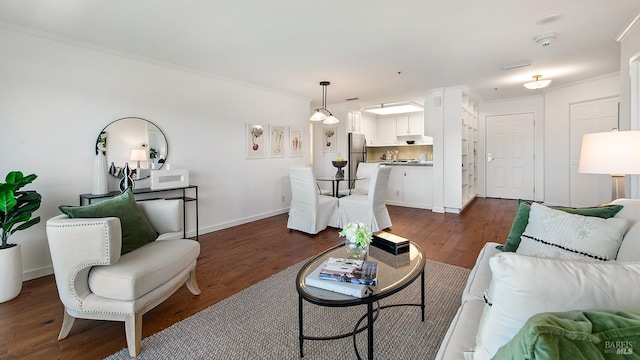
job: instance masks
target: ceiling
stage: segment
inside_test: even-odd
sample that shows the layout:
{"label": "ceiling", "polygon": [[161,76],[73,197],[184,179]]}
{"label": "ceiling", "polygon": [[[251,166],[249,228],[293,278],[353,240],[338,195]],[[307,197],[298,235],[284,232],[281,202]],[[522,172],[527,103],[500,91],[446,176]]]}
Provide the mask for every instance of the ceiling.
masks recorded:
{"label": "ceiling", "polygon": [[[482,100],[491,100],[531,95],[544,90],[527,90],[521,85],[537,73],[553,81],[547,89],[618,71],[620,66],[620,45],[615,39],[640,11],[640,1],[636,0],[385,0],[251,0],[233,1],[211,0],[2,0],[0,4],[0,21],[6,25],[30,28],[74,40],[154,59],[311,100],[314,107],[321,102],[322,92],[319,82],[325,80],[332,82],[327,91],[327,104],[341,103],[350,98],[360,98],[353,103],[363,106],[388,102],[423,99],[428,89],[464,84],[473,89]],[[538,34],[557,31],[557,38],[545,47],[533,40]],[[530,66],[504,71],[501,66],[529,61]],[[536,23],[554,14],[562,14],[562,18],[549,22]]]}

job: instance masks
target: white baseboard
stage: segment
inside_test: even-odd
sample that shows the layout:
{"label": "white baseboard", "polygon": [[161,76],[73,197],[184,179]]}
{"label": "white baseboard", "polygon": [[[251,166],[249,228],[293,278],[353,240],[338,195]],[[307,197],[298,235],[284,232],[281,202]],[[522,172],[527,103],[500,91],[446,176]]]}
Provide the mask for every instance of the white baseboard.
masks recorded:
{"label": "white baseboard", "polygon": [[27,271],[23,272],[23,282],[26,281],[50,275],[54,274],[52,264],[47,266],[36,269],[34,269]]}
{"label": "white baseboard", "polygon": [[[263,219],[284,213],[288,213],[289,208],[280,209],[268,212],[228,222],[205,227],[199,229],[199,234],[201,235],[212,232],[244,224]],[[196,233],[194,229],[187,232],[187,237],[195,237]]]}

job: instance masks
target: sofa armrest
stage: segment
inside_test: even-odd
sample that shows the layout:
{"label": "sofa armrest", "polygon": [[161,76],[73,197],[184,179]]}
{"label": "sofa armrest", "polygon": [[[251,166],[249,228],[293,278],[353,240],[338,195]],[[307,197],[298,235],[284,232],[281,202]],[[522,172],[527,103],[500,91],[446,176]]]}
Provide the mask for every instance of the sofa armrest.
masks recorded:
{"label": "sofa armrest", "polygon": [[66,307],[71,309],[80,310],[83,299],[91,293],[88,284],[88,275],[91,268],[96,265],[109,265],[117,262],[120,258],[122,242],[122,237],[120,220],[116,217],[100,218],[70,218],[65,215],[59,215],[48,220],[46,226],[47,235],[55,277],[60,297]]}
{"label": "sofa armrest", "polygon": [[155,231],[160,234],[180,232],[180,237],[182,237],[184,212],[183,201],[174,199],[172,200],[167,200],[162,199],[158,200],[152,200],[138,201],[137,204]]}

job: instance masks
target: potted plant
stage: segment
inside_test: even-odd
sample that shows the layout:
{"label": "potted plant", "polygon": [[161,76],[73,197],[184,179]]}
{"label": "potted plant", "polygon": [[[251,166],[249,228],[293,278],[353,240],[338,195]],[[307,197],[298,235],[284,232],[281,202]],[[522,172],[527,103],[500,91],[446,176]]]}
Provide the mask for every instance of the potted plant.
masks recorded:
{"label": "potted plant", "polygon": [[18,191],[24,186],[32,182],[38,177],[34,173],[25,177],[21,171],[12,171],[6,176],[5,183],[0,183],[0,275],[0,302],[4,302],[15,298],[20,292],[22,285],[22,267],[21,250],[19,245],[7,243],[9,237],[17,231],[26,229],[40,222],[40,217],[31,218],[32,214],[41,206],[41,195],[36,191]]}

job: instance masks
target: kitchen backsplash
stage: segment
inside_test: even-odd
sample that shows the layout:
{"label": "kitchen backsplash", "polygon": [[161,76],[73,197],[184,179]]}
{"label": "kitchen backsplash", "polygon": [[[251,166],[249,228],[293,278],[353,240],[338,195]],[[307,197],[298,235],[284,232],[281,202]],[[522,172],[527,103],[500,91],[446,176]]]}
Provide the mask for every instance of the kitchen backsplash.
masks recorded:
{"label": "kitchen backsplash", "polygon": [[397,159],[413,159],[418,160],[420,154],[426,154],[428,158],[432,158],[433,149],[433,145],[415,145],[413,146],[393,146],[371,147],[367,147],[367,161],[371,162],[381,160],[383,154],[385,154],[389,150],[398,150]]}

